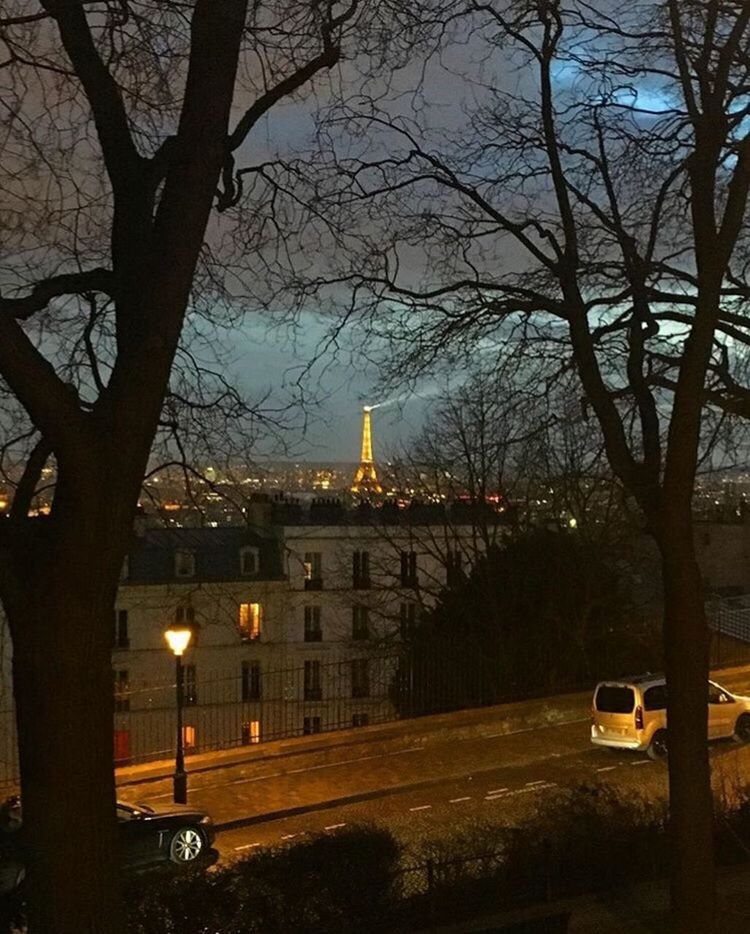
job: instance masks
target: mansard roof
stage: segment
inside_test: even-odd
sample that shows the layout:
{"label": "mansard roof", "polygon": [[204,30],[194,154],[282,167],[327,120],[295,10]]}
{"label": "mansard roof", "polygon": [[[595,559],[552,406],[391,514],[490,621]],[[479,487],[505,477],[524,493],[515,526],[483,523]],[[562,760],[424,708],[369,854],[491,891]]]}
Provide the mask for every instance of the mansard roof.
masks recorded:
{"label": "mansard roof", "polygon": [[[133,584],[182,583],[251,580],[278,580],[283,578],[281,554],[279,544],[275,538],[258,534],[241,527],[222,527],[218,528],[152,528],[134,536],[128,555],[128,572],[124,582]],[[241,573],[241,552],[246,547],[257,548],[259,561],[258,572],[251,575]],[[195,572],[191,577],[177,576],[175,557],[178,552],[188,552],[194,554]]]}

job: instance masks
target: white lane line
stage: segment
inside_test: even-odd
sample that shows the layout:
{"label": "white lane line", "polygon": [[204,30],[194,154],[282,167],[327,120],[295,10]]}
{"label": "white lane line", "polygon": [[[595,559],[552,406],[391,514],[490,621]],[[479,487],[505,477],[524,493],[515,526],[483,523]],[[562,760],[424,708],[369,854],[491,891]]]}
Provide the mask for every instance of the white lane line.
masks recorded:
{"label": "white lane line", "polygon": [[240,851],[245,850],[251,848],[256,848],[262,845],[259,843],[251,843],[234,847],[235,851]]}
{"label": "white lane line", "polygon": [[172,796],[172,791],[167,793],[156,795],[150,795],[147,800],[152,800],[170,797]]}
{"label": "white lane line", "polygon": [[640,766],[642,765],[651,764],[652,760],[648,759],[644,760],[639,760],[631,763],[632,766]]}
{"label": "white lane line", "polygon": [[294,838],[299,835],[295,833],[291,834],[282,835],[280,839],[283,840],[289,840]]}
{"label": "white lane line", "polygon": [[[257,776],[249,778],[242,778],[231,780],[226,784],[238,784],[256,782],[281,777],[283,773],[279,772],[265,775]],[[220,784],[209,786],[199,789],[202,790],[208,790],[208,787],[215,788],[224,786]]]}
{"label": "white lane line", "polygon": [[590,722],[590,716],[558,722],[525,728],[516,730],[483,735],[483,738],[496,738],[537,731],[549,728],[563,726],[567,724],[573,724],[585,722]]}
{"label": "white lane line", "polygon": [[596,769],[597,772],[600,773],[611,771],[617,768],[617,766],[613,765],[610,766],[602,767]]}
{"label": "white lane line", "polygon": [[500,794],[508,791],[509,790],[506,786],[502,788],[487,791],[485,795],[491,795]]}
{"label": "white lane line", "polygon": [[509,796],[505,794],[498,794],[500,795],[485,796],[484,801],[491,801],[500,800]]}
{"label": "white lane line", "polygon": [[537,781],[533,781],[525,783],[527,787],[531,787],[539,785],[546,784],[545,780],[535,780]]}
{"label": "white lane line", "polygon": [[330,763],[326,763],[314,766],[307,766],[290,770],[284,774],[297,774],[310,771],[334,768],[343,765],[356,763],[393,756],[400,755],[422,750],[424,746],[418,746],[392,752],[364,756]]}
{"label": "white lane line", "polygon": [[346,826],[346,825],[345,821],[344,823],[339,823],[332,825],[326,826],[324,829],[327,831],[338,829],[342,828]]}
{"label": "white lane line", "polygon": [[414,807],[409,808],[409,811],[412,812],[420,811],[433,808],[432,807],[432,805],[427,804],[429,805],[425,805]]}
{"label": "white lane line", "polygon": [[472,796],[463,796],[465,797],[461,797],[453,799],[449,799],[449,803],[458,803],[470,800],[472,799]]}

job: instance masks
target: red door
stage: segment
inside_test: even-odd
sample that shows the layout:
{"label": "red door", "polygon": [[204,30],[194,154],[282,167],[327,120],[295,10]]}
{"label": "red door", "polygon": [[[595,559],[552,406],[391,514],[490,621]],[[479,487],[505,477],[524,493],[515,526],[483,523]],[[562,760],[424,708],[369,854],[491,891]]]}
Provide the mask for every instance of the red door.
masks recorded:
{"label": "red door", "polygon": [[116,766],[121,766],[129,764],[131,760],[130,743],[130,730],[114,730],[114,758]]}

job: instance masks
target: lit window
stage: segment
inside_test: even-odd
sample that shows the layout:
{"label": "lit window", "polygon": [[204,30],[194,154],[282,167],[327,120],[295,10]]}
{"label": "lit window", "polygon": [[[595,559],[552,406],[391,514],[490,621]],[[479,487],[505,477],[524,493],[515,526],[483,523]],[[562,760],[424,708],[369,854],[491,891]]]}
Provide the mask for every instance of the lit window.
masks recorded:
{"label": "lit window", "polygon": [[242,724],[242,744],[245,745],[256,744],[260,742],[260,720],[254,720],[252,721],[248,721]]}
{"label": "lit window", "polygon": [[183,745],[186,751],[195,748],[196,744],[196,730],[194,726],[185,725],[182,730]]}
{"label": "lit window", "polygon": [[243,641],[260,641],[263,615],[262,605],[258,603],[241,603],[239,607],[239,624],[240,634]]}
{"label": "lit window", "polygon": [[175,577],[188,578],[195,576],[195,556],[194,552],[187,550],[179,550],[175,552]]}
{"label": "lit window", "polygon": [[304,572],[304,581],[305,589],[322,589],[322,554],[319,552],[307,552],[304,556],[303,568]]}

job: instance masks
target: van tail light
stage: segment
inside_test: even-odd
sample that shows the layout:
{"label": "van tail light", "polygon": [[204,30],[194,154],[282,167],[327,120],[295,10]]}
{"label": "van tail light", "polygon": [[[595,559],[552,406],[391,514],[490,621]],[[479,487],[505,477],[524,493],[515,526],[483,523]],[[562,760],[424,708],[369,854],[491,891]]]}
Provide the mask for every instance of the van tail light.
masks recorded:
{"label": "van tail light", "polygon": [[642,706],[638,705],[635,710],[635,728],[641,731],[644,727],[643,709]]}

